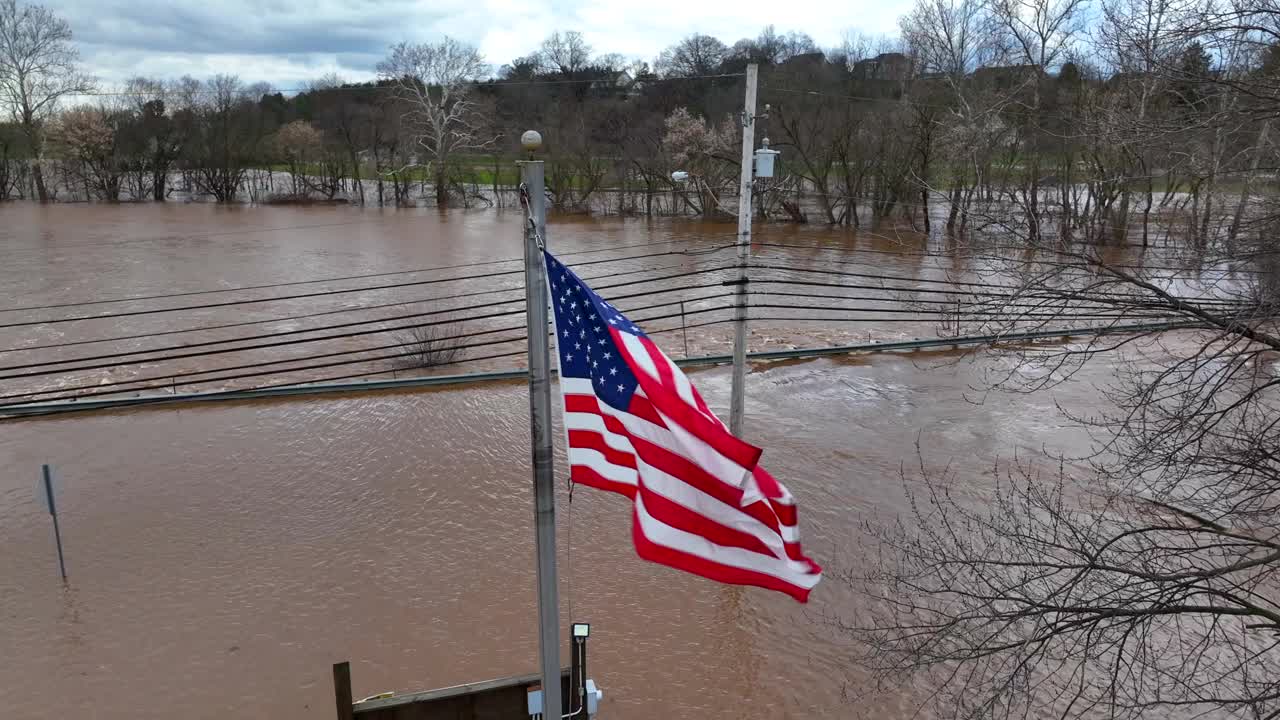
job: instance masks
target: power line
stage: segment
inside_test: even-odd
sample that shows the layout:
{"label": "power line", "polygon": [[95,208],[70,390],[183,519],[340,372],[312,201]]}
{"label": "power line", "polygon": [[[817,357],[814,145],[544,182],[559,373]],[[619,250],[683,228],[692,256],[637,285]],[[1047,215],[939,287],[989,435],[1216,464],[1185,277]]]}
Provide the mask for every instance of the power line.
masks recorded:
{"label": "power line", "polygon": [[[870,253],[890,255],[901,257],[923,257],[954,260],[989,260],[999,262],[1007,262],[1048,265],[1083,269],[1087,263],[1075,263],[1057,262],[1038,258],[1026,260],[1007,256],[958,253],[953,255],[945,253],[885,250],[866,248],[843,248],[781,243],[754,243],[755,246],[813,250],[822,252],[857,253]],[[1186,273],[1203,272],[1256,274],[1261,274],[1265,271],[1239,268],[1200,268],[1142,265],[1124,265],[1101,262],[1100,264],[1120,269],[1131,270],[1169,270]],[[824,260],[835,264],[858,264],[854,261]],[[1043,251],[1038,248],[1020,248],[1021,251]],[[1060,251],[1050,250],[1042,250],[1054,254],[1065,254]],[[1170,279],[1181,279],[1186,276],[1170,276]]]}
{"label": "power line", "polygon": [[[225,372],[354,355],[401,348],[416,344],[415,342],[396,342],[385,345],[268,361],[259,361],[240,365],[157,375],[152,376],[70,387],[60,387],[55,389],[0,396],[0,400],[4,400],[56,393],[63,393],[90,390],[149,382],[155,382],[215,373]],[[430,343],[440,343],[498,333],[522,331],[524,326],[506,327],[430,338]],[[719,294],[670,302],[653,304],[631,309],[627,312],[638,312],[690,302],[720,299],[726,295]],[[527,336],[522,335],[502,340],[449,346],[444,348],[450,352],[464,349],[524,340]],[[392,357],[404,357],[417,355],[421,352],[417,350]],[[697,308],[684,314],[693,314],[711,311]],[[642,321],[647,321],[655,318],[637,318]]]}
{"label": "power line", "polygon": [[1013,291],[1019,289],[1015,286],[988,283],[968,282],[922,278],[916,278],[870,273],[860,273],[812,268],[750,264],[747,269],[769,270],[839,276],[892,281],[947,285],[952,287],[959,286]]}
{"label": "power line", "polygon": [[[357,373],[319,378],[303,381],[292,380],[249,388],[239,388],[205,394],[205,397],[229,396],[249,390],[261,390],[284,387],[305,387],[311,385],[378,376],[398,372],[397,367],[385,370],[365,371]],[[752,317],[752,321],[807,322],[866,322],[866,319],[773,317]],[[439,363],[436,367],[441,366],[521,356],[526,354],[525,349],[510,352],[500,353]],[[648,331],[650,335],[681,331],[734,322],[732,317],[689,325]],[[133,391],[140,393],[149,390],[163,389],[170,386],[161,385],[149,388],[140,388]],[[148,398],[149,404],[158,404],[166,402],[163,398]],[[706,312],[729,310],[735,307],[731,305],[726,307],[711,309]],[[1064,332],[1098,329],[1096,328],[1081,328],[1063,329]],[[27,403],[5,404],[3,407],[19,407]],[[241,379],[237,378],[217,378],[206,381],[212,381]],[[187,398],[174,398],[173,402],[186,402]],[[316,368],[292,368],[293,372]],[[888,318],[880,321],[897,321],[899,318]],[[71,402],[87,396],[79,396],[68,400]],[[116,392],[103,394],[120,394]],[[370,362],[378,360],[370,358]],[[200,383],[183,383],[187,384],[202,384]]]}
{"label": "power line", "polygon": [[[160,99],[185,96],[215,95],[224,91],[197,89],[198,90],[153,92],[139,91],[90,91],[66,94],[72,97],[144,97]],[[363,84],[333,87],[269,88],[264,94],[282,94],[368,92],[383,91],[393,95],[397,89],[394,85],[374,85]],[[471,83],[474,88],[539,85],[606,84],[611,83],[611,78],[601,77],[592,79],[501,80],[488,80]],[[647,78],[641,82],[649,84],[707,79],[718,79],[744,77],[745,73],[721,73],[686,76],[675,76],[663,78]],[[248,97],[249,88],[244,88],[238,94]]]}
{"label": "power line", "polygon": [[[1041,313],[1029,312],[1012,312],[1004,311],[956,313],[943,310],[932,310],[881,308],[854,308],[776,303],[754,303],[752,308],[791,309],[843,312],[874,313],[878,312],[893,315],[908,315],[926,317],[963,318],[967,315],[989,319],[998,318],[1008,319],[1037,318],[1104,319],[1132,318],[1137,317],[1161,319],[1176,317],[1172,314],[1132,313],[1103,313],[1091,314],[1075,312],[1068,313],[1050,312]],[[827,318],[811,318],[820,321]],[[872,321],[865,318],[856,318],[860,320]]]}
{"label": "power line", "polygon": [[[1020,260],[1013,258],[1001,258],[997,256],[966,256],[969,259],[1041,265],[1078,272],[1077,278],[1103,280],[1101,279],[1121,281],[1090,270],[1079,265],[1042,260]],[[1205,279],[1190,275],[1171,274],[1154,276],[1145,279],[1156,281],[1178,281],[1190,283],[1196,282],[1212,287],[1216,287],[1226,282],[1226,278],[1222,276]],[[784,255],[755,255],[754,258],[786,262],[801,262],[800,258],[788,257]],[[865,267],[866,263],[850,260],[821,259],[821,263],[835,265],[848,265]],[[976,271],[964,268],[949,268],[934,266],[932,269],[942,272],[973,275]],[[1150,269],[1131,266],[1104,264],[1110,267],[1122,270],[1135,270]],[[1218,302],[1222,299],[1203,298],[1201,302]],[[1260,271],[1214,271],[1213,272],[1227,272],[1260,273]],[[971,283],[946,280],[954,285],[966,285]],[[917,278],[920,282],[944,282],[942,281]],[[983,269],[989,272],[1001,272],[988,266]],[[1016,286],[1000,285],[1002,287],[1014,288]],[[877,252],[872,249],[866,252]],[[1064,272],[1062,277],[1068,276]]]}
{"label": "power line", "polygon": [[[962,302],[958,300],[914,299],[904,301],[897,298],[881,298],[866,296],[833,295],[810,293],[798,293],[766,290],[749,292],[749,296],[770,297],[791,297],[827,300],[850,300],[887,303],[889,302],[912,305],[939,305],[956,309],[943,312],[963,312],[975,309],[1014,308],[1010,313],[1017,313],[1016,308],[1027,308],[1037,310],[1042,310],[1060,307],[1064,310],[1069,309],[1061,305],[1057,306],[1039,303],[1009,302],[990,303],[986,302]],[[1070,311],[1077,312],[1084,310],[1101,312],[1110,307],[1104,304],[1101,308],[1075,306]],[[1122,309],[1115,312],[1124,312]]]}
{"label": "power line", "polygon": [[[284,346],[349,338],[423,327],[431,327],[508,316],[525,312],[519,309],[476,315],[463,318],[410,325],[360,330],[316,337],[287,340],[274,340],[281,337],[321,331],[365,326],[397,320],[413,319],[448,313],[490,308],[524,302],[522,298],[411,314],[371,321],[358,321],[333,325],[321,328],[305,329],[249,336],[232,340],[208,341],[142,351],[116,353],[57,361],[52,361],[0,367],[0,372],[6,372],[97,360],[112,360],[122,357],[234,343],[248,342],[252,340],[273,340],[252,345],[169,355],[54,369],[44,369],[0,376],[0,380],[6,380],[88,370],[92,370],[146,363],[153,363]],[[719,270],[705,270],[605,285],[597,289],[608,289],[693,276]],[[719,287],[720,283],[709,283],[701,286],[651,290],[615,297],[620,299],[693,289]]]}
{"label": "power line", "polygon": [[[262,361],[233,366],[166,374],[72,387],[61,387],[50,390],[36,391],[14,395],[0,396],[0,400],[54,393],[73,392],[149,382],[161,382],[178,378],[248,369],[369,353],[400,348],[416,344],[416,340],[371,347],[268,361]],[[498,333],[524,331],[524,325],[513,326],[430,338],[431,343],[440,343]],[[720,299],[729,295],[722,293],[712,295],[654,304],[628,309],[629,314],[686,303]],[[459,350],[527,339],[526,334],[504,340],[448,346],[443,348],[451,353]],[[680,314],[659,316],[655,318],[636,318],[640,323],[682,315],[699,314],[725,308],[696,308]],[[396,357],[419,355],[422,351],[416,350]]]}
{"label": "power line", "polygon": [[[440,300],[455,300],[461,298],[522,291],[523,285],[515,287],[480,291],[412,300],[397,301],[337,309],[282,317],[180,329],[68,342],[0,349],[0,354],[77,346],[81,345],[123,341],[197,332],[290,321],[337,314],[405,306]],[[592,276],[583,276],[584,280],[604,279],[645,272],[681,267],[684,263],[676,263]],[[161,351],[169,348],[152,348],[120,353],[124,355]],[[88,359],[97,359],[101,356],[90,356],[57,362],[71,362]],[[229,344],[245,338],[217,341]],[[310,328],[311,332],[327,329],[327,327]],[[0,366],[0,371],[7,369]],[[298,330],[305,333],[309,330]]]}
{"label": "power line", "polygon": [[[246,300],[236,300],[168,308],[137,310],[106,314],[15,322],[0,325],[0,329],[113,318],[206,309],[212,308],[310,298],[397,288],[470,280],[485,279],[505,275],[523,274],[524,270],[492,272],[487,274],[462,276],[405,282],[347,289],[338,289]],[[662,252],[616,259],[589,261],[575,264],[576,267],[606,262],[614,262],[680,254],[687,254],[682,252]]]}
{"label": "power line", "polygon": [[[0,367],[0,372],[92,361],[115,359],[177,350],[224,345],[382,323],[519,303],[524,299],[517,299],[494,302],[279,332],[273,332],[227,339],[124,351]],[[425,298],[334,310],[289,317],[111,338],[63,343],[4,351],[11,352],[158,336],[300,319],[310,317],[393,307],[401,307],[427,302],[518,291],[522,288],[508,288],[442,297]],[[997,298],[1008,307],[1047,307],[1042,303],[1012,302],[1013,295],[1006,293],[975,293],[964,291],[944,291],[927,288],[899,288],[876,285],[820,284],[816,286],[849,289],[868,289],[883,292],[901,292],[916,295],[939,294]],[[835,299],[955,306],[959,301],[915,298],[908,300],[860,295],[855,296],[789,292],[762,290],[752,295],[807,297]],[[612,278],[642,272],[678,267],[678,264],[593,276],[584,276],[585,280]],[[637,294],[652,294],[717,287],[723,283],[705,283],[697,285]],[[753,283],[805,286],[804,281],[756,279]],[[167,358],[139,358],[118,365],[163,360]],[[700,274],[732,270],[732,266],[703,269]],[[302,339],[288,344],[325,341],[328,337]],[[228,348],[219,352],[232,352],[253,349],[257,346]],[[1039,296],[1022,296],[1018,299],[1035,299]],[[964,306],[971,307],[979,304],[966,301]],[[1108,305],[1090,300],[1080,300],[1094,304]],[[624,299],[638,295],[633,293],[617,299]],[[1039,299],[1058,299],[1054,295]],[[61,368],[66,371],[86,368]],[[600,288],[607,289],[618,285],[607,285]]]}
{"label": "power line", "polygon": [[[886,287],[881,285],[867,285],[813,281],[761,279],[752,278],[748,281],[750,285],[778,284],[811,287],[826,287],[840,289],[873,290],[877,291],[969,297],[975,297],[1059,300],[1068,300],[1107,305],[1127,305],[1117,299],[1109,299],[1096,297],[1082,298],[1072,297],[1066,293],[1057,294],[1015,293],[995,293],[979,291],[944,290],[943,289]],[[1134,296],[1123,296],[1135,301],[1141,304],[1141,298]]]}
{"label": "power line", "polygon": [[[898,276],[782,266],[750,265],[748,269],[761,269],[836,276],[948,285],[953,287],[957,286],[1004,290],[1008,294],[1023,297],[1040,297],[1039,293],[1058,293],[1058,295],[1070,293],[1086,293],[1091,297],[1077,298],[1083,301],[1104,302],[1096,298],[1119,298],[1137,301],[1142,300],[1143,296],[1131,294],[1092,290],[1060,290],[1049,287],[1033,289],[1026,293],[1021,292],[1024,288],[1008,285],[919,278],[911,278]],[[1221,304],[1233,302],[1225,299],[1180,297],[1175,299],[1212,304]],[[898,288],[883,288],[887,290]],[[971,294],[983,294],[977,292]]]}
{"label": "power line", "polygon": [[[195,384],[322,367],[396,359],[420,354],[420,350],[304,368],[290,368],[226,377],[219,377],[187,382],[175,382],[183,378],[242,370],[254,370],[271,365],[286,365],[336,357],[343,357],[405,347],[406,343],[401,342],[387,345],[209,369],[157,375],[153,376],[0,396],[1,401],[77,392],[87,390],[102,391],[73,397],[90,397],[130,391],[106,389],[160,381],[156,388]],[[853,318],[811,317],[767,318],[782,321],[825,321],[898,322],[903,314],[928,320],[955,318],[957,322],[981,322],[1056,319],[1088,320],[1093,319],[1113,320],[1138,317],[1161,319],[1173,316],[1150,314],[1113,314],[1005,312],[999,309],[983,312],[955,315],[948,311],[926,311],[911,309],[855,308],[775,303],[752,303],[751,309],[785,309],[830,312],[884,313],[894,315],[888,318],[868,317]],[[635,318],[638,323],[734,309],[734,304],[724,306],[701,308],[647,318]],[[521,325],[433,338],[433,343],[522,330]],[[721,294],[705,296],[655,304],[629,309],[628,314],[691,302],[714,300],[727,296]],[[449,346],[452,351],[525,340],[524,335],[497,340]],[[652,334],[703,326],[699,325],[655,330]],[[827,299],[818,294],[812,299]],[[766,318],[751,317],[756,322]]]}
{"label": "power line", "polygon": [[[734,322],[734,318],[726,318],[678,327],[646,331],[646,335],[654,335],[685,330],[700,328]],[[393,370],[385,370],[368,373],[360,373],[341,376],[331,376],[310,381],[304,384],[328,383],[387,374],[397,371]],[[527,350],[519,350],[514,352],[468,359],[477,361],[527,355]],[[286,387],[299,384],[295,382],[288,382],[253,389],[265,389],[273,387]],[[227,392],[242,392],[240,390]]]}
{"label": "power line", "polygon": [[[90,305],[118,303],[242,291],[361,279],[476,267],[513,262],[522,262],[523,258],[514,257],[494,260],[432,267],[409,270],[374,273],[308,280],[282,282],[268,284],[208,289],[173,293],[71,302],[50,305],[0,308],[0,313],[41,310]],[[688,241],[665,240],[656,242],[638,243],[558,254],[563,257],[664,244],[675,244]],[[620,261],[631,259],[626,257],[607,259]],[[696,254],[704,251],[693,251],[688,254]],[[295,226],[302,228],[323,226]],[[257,229],[245,232],[259,232]]]}
{"label": "power line", "polygon": [[[87,389],[96,390],[88,393],[51,399],[79,399],[130,392],[140,392],[168,387],[186,386],[264,376],[279,372],[296,372],[355,364],[379,362],[418,355],[420,351],[412,350],[407,352],[368,358],[330,362],[298,368],[287,368],[283,370],[268,370],[229,376],[177,382],[179,378],[225,371],[238,368],[215,369],[154,377],[144,381],[169,379],[169,382],[153,386],[128,390],[100,389],[120,385],[135,384],[145,380],[120,381],[98,385],[87,385],[74,388],[61,388],[0,396],[0,401],[51,395]],[[709,312],[733,309],[732,305],[725,307],[698,309],[641,319],[647,322]],[[291,362],[306,362],[317,357],[300,358],[239,366],[240,369],[254,368],[270,364],[281,364]],[[524,337],[517,337],[471,344],[458,347],[471,348],[519,341]],[[485,358],[464,359],[437,364],[442,365]],[[678,302],[651,306],[647,309],[678,304]],[[366,349],[342,354],[370,352]],[[19,403],[4,403],[1,407]],[[319,357],[330,357],[337,354],[331,354]]]}

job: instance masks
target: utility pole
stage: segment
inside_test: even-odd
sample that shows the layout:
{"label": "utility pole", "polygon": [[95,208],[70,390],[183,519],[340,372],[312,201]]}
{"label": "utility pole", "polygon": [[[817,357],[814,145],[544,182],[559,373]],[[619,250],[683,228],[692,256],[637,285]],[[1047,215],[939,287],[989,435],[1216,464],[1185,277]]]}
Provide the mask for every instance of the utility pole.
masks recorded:
{"label": "utility pole", "polygon": [[739,275],[735,299],[735,328],[730,419],[730,431],[736,436],[741,437],[743,433],[744,411],[748,282],[747,269],[751,240],[754,134],[758,76],[758,64],[749,64],[746,69],[746,91],[744,109],[741,118],[743,127],[738,216],[737,252],[739,264]]}
{"label": "utility pole", "polygon": [[[546,216],[543,161],[529,160],[520,163],[522,204],[525,208],[524,239],[529,382],[538,596],[538,619],[544,719],[555,720],[561,719],[561,669],[559,657],[560,641],[555,540],[555,491],[553,479],[553,464],[547,282],[543,251],[546,235]],[[541,147],[541,135],[534,131],[526,131],[521,138],[522,147],[532,155]]]}

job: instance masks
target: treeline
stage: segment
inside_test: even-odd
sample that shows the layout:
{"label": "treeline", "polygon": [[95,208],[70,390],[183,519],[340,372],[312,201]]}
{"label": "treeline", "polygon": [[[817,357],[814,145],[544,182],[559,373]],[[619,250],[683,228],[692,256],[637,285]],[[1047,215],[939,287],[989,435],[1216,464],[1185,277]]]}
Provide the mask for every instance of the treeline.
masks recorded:
{"label": "treeline", "polygon": [[[1145,244],[1176,234],[1202,244],[1256,225],[1276,167],[1269,126],[1277,108],[1280,25],[1258,0],[1244,0],[1206,13],[1203,4],[1177,0],[918,0],[895,39],[851,37],[838,48],[821,50],[807,35],[766,30],[729,46],[710,36],[692,35],[663,52],[652,64],[596,53],[576,32],[554,33],[533,56],[515,59],[494,73],[473,48],[455,41],[392,47],[374,82],[353,84],[325,77],[299,92],[283,93],[221,75],[207,81],[134,79],[119,94],[96,94],[88,105],[73,87],[61,99],[62,110],[0,126],[0,197],[160,201],[176,190],[222,202],[319,199],[386,204],[474,205],[509,202],[520,133],[531,128],[542,131],[550,197],[560,210],[650,214],[728,214],[735,203],[743,71],[750,62],[762,66],[758,134],[782,152],[780,176],[756,184],[760,212],[793,220],[858,225],[891,219],[924,230],[998,229],[1038,243],[1042,238],[1116,240],[1135,235]],[[674,169],[690,173],[684,184],[671,181]],[[39,186],[48,172],[57,178],[46,191]]]}

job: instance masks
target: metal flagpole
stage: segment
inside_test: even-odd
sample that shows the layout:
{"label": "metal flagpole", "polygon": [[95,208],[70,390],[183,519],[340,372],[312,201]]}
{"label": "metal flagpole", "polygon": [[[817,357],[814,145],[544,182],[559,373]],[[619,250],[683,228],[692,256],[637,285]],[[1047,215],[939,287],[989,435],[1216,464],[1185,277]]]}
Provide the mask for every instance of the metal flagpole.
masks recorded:
{"label": "metal flagpole", "polygon": [[[546,217],[543,162],[530,160],[519,163],[521,176],[521,200],[526,210],[524,229],[528,356],[537,567],[540,663],[543,691],[543,718],[557,720],[561,717],[561,669],[559,656],[560,642],[555,540],[555,501],[553,471],[548,305],[546,272],[542,252],[546,234]],[[531,154],[541,147],[541,135],[529,130],[521,138],[522,145]]]}
{"label": "metal flagpole", "polygon": [[747,306],[748,291],[747,264],[751,240],[754,134],[758,76],[758,64],[749,64],[746,69],[746,94],[742,120],[743,130],[739,198],[737,251],[739,263],[739,276],[736,294],[730,422],[730,430],[736,436],[742,437],[744,416]]}

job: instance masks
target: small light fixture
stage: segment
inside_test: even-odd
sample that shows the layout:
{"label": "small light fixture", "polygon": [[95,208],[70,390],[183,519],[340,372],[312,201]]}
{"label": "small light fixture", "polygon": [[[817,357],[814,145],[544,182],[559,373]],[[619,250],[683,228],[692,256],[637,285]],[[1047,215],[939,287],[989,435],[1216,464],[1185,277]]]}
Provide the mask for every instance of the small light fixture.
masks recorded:
{"label": "small light fixture", "polygon": [[588,623],[573,623],[571,628],[572,636],[575,638],[585,638],[589,637],[590,627]]}
{"label": "small light fixture", "polygon": [[530,157],[533,157],[534,153],[540,149],[542,145],[542,137],[540,133],[534,130],[527,130],[521,136],[520,141],[524,150],[528,152]]}

